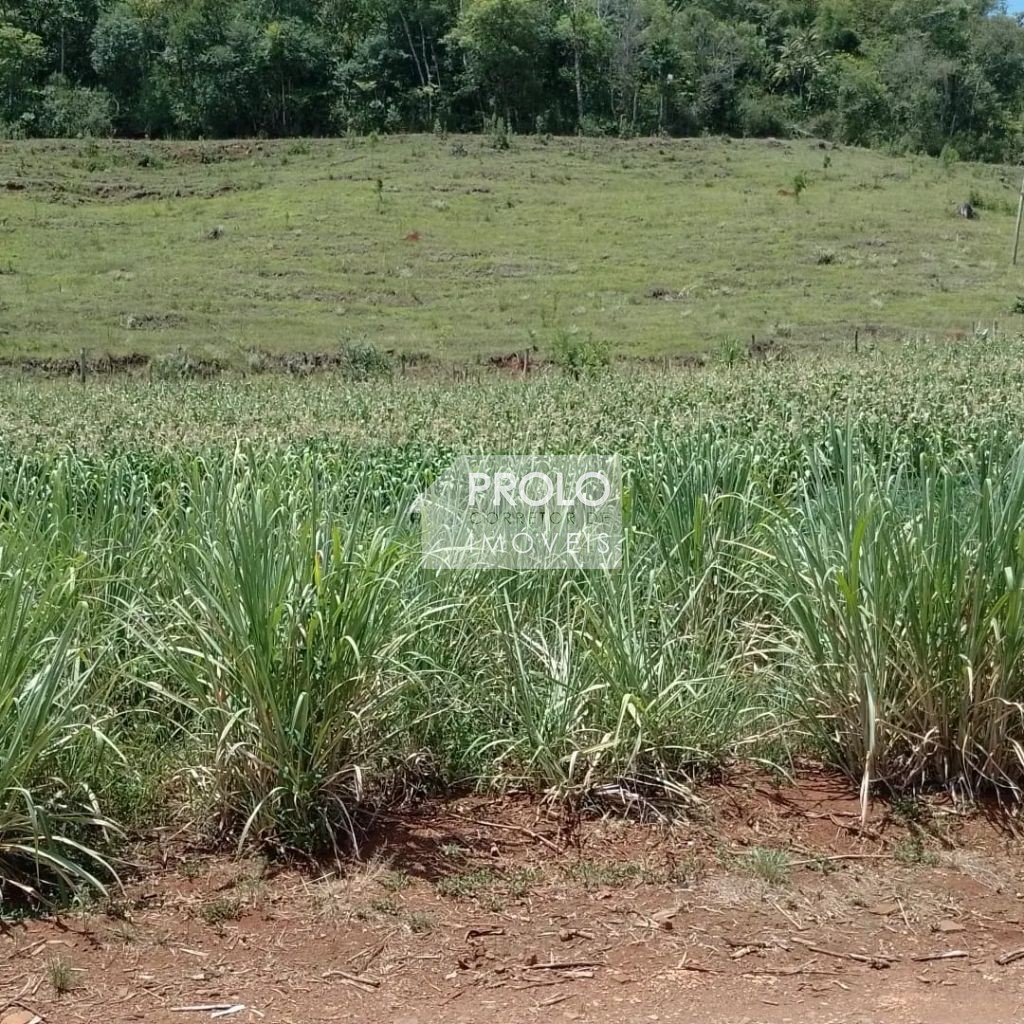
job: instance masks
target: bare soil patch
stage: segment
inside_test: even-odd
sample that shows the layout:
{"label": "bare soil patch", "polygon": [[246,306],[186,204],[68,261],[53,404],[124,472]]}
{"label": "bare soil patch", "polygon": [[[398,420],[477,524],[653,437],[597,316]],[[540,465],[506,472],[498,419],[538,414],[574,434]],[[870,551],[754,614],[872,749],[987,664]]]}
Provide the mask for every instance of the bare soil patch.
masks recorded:
{"label": "bare soil patch", "polygon": [[684,1021],[960,1022],[966,1010],[987,1022],[1018,1021],[1024,1004],[1024,881],[1012,819],[983,810],[968,814],[942,800],[877,805],[861,829],[855,791],[842,780],[814,772],[789,785],[751,774],[706,787],[685,819],[636,822],[617,817],[571,820],[527,798],[471,798],[434,802],[376,819],[356,865],[306,870],[220,855],[195,856],[168,837],[151,838],[141,852],[146,868],[124,891],[80,914],[8,924],[0,937],[0,1017],[22,1011],[48,1021],[387,1021],[391,1022]]}

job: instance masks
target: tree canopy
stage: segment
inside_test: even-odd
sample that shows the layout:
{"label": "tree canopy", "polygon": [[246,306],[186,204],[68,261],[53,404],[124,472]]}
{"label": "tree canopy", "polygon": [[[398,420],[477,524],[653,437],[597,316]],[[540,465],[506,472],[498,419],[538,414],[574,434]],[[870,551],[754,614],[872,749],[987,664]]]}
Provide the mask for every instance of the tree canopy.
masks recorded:
{"label": "tree canopy", "polygon": [[809,134],[847,143],[937,153],[948,147],[968,158],[1012,161],[1024,155],[1024,26],[997,0],[607,0],[31,0],[0,0],[0,135],[269,136],[406,131],[474,131],[691,135],[706,132],[756,136]]}

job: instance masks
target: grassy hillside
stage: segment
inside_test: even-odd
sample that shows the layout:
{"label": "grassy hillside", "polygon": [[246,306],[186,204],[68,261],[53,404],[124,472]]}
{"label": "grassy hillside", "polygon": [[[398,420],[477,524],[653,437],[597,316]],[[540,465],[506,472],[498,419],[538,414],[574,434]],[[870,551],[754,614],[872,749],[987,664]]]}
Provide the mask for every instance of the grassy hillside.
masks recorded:
{"label": "grassy hillside", "polygon": [[[608,343],[619,355],[661,355],[713,349],[733,338],[776,335],[791,344],[848,343],[856,329],[872,337],[953,335],[996,320],[1011,330],[1022,322],[1011,310],[1024,287],[1009,258],[1017,185],[1014,169],[890,157],[857,149],[821,149],[815,142],[641,141],[517,139],[511,151],[495,150],[486,139],[419,137],[367,140],[211,143],[5,143],[0,146],[0,349],[4,356],[157,352],[177,349],[242,361],[251,346],[276,351],[328,350],[344,339],[457,360],[550,344],[558,332],[574,329]],[[979,221],[956,217],[954,204],[970,197],[980,209]]]}

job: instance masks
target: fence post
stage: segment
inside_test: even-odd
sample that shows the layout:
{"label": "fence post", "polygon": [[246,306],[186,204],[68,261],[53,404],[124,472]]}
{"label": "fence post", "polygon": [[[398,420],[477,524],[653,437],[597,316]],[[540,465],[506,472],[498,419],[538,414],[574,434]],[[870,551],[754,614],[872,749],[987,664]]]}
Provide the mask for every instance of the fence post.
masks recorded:
{"label": "fence post", "polygon": [[1022,218],[1024,214],[1024,180],[1023,178],[1020,191],[1016,221],[1012,261],[1012,265],[1017,266]]}

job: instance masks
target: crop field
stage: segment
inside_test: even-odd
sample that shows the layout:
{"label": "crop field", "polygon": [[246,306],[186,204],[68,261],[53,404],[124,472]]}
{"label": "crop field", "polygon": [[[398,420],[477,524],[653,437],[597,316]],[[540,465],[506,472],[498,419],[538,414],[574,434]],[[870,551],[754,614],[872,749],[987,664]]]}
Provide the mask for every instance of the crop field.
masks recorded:
{"label": "crop field", "polygon": [[[1024,781],[1024,543],[1024,458],[1020,407],[1024,354],[1020,341],[981,336],[951,346],[915,345],[848,358],[731,365],[673,374],[599,372],[580,379],[558,374],[470,383],[344,382],[335,377],[167,383],[120,379],[85,384],[5,379],[0,386],[5,451],[0,469],[0,691],[5,804],[0,822],[0,860],[6,895],[110,879],[119,833],[182,816],[205,834],[275,849],[348,848],[358,807],[402,787],[524,789],[578,805],[620,785],[657,808],[701,776],[739,758],[786,770],[806,755],[838,767],[868,796],[937,785],[980,796]],[[459,452],[619,451],[625,460],[627,527],[623,568],[617,572],[433,573],[419,567],[414,498]]]}
{"label": "crop field", "polygon": [[[543,356],[566,331],[593,338],[619,356],[660,356],[714,350],[735,339],[774,338],[796,347],[849,346],[853,338],[962,337],[980,324],[1020,328],[1019,280],[1009,261],[1019,178],[1016,168],[905,158],[805,141],[515,139],[510,150],[496,149],[485,137],[421,137],[222,143],[64,142],[0,143],[0,325],[4,358],[72,356],[154,356],[178,350],[244,367],[259,353],[329,352],[345,341],[458,363],[536,348]],[[967,221],[955,216],[956,203],[974,202],[980,219]]]}

